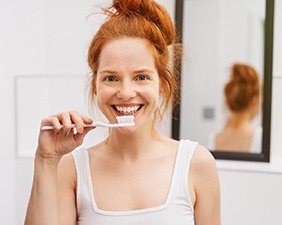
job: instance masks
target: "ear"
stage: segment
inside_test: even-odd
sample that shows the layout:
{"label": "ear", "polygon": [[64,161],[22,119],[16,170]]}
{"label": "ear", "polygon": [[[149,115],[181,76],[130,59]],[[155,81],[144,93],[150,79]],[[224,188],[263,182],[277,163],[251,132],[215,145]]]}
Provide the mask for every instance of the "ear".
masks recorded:
{"label": "ear", "polygon": [[163,97],[162,96],[162,94],[163,92],[161,88],[159,90],[159,98]]}
{"label": "ear", "polygon": [[92,79],[91,86],[92,91],[92,95],[95,96],[97,95],[97,85],[96,80],[97,82],[96,74],[94,74]]}
{"label": "ear", "polygon": [[164,89],[164,85],[165,85],[163,81],[160,80],[159,83],[159,96],[162,97],[163,97],[163,94],[165,90]]}
{"label": "ear", "polygon": [[92,93],[95,97],[97,94],[97,89],[96,85],[93,85],[92,89]]}

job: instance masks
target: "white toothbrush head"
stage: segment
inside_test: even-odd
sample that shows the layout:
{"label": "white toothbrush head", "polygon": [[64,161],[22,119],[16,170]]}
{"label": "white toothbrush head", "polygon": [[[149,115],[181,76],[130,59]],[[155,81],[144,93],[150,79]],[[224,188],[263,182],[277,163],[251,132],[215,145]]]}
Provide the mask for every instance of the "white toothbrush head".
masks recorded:
{"label": "white toothbrush head", "polygon": [[135,124],[134,120],[135,118],[135,117],[131,115],[132,116],[117,116],[116,118],[119,126],[134,126]]}

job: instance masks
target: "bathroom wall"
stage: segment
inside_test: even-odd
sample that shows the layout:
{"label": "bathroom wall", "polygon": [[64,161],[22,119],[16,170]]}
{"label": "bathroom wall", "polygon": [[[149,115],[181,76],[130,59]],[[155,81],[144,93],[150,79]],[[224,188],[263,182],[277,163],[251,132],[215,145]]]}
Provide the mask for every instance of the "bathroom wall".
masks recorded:
{"label": "bathroom wall", "polygon": [[[86,18],[96,1],[86,0],[82,1],[68,0],[57,1],[53,0],[8,0],[10,1],[0,1],[0,102],[1,106],[0,117],[1,121],[0,138],[1,147],[0,168],[0,177],[1,181],[0,190],[0,224],[11,225],[18,225],[23,224],[25,212],[27,205],[32,181],[33,167],[33,158],[28,156],[24,157],[18,155],[16,122],[15,76],[65,75],[71,76],[87,74],[86,55],[87,48],[91,35],[99,24],[91,19]],[[230,162],[228,166],[223,162],[218,162],[222,194],[222,224],[231,225],[251,225],[280,224],[282,220],[281,210],[282,206],[282,169],[279,165],[282,161],[282,140],[281,136],[282,130],[282,106],[281,102],[282,94],[282,33],[282,0],[276,0],[274,56],[273,85],[272,129],[271,144],[271,164],[265,164],[237,163]],[[174,9],[174,1],[168,0],[160,0],[173,15]],[[31,113],[36,114],[37,110],[35,105],[31,109]],[[27,139],[32,134],[26,133]],[[34,152],[34,148],[27,151]]]}

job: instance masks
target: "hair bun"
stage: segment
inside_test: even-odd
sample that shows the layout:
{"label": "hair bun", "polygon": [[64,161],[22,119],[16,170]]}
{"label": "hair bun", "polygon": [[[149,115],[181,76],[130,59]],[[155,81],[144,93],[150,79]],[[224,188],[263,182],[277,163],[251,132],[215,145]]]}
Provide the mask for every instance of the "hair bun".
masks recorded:
{"label": "hair bun", "polygon": [[130,17],[131,16],[137,15],[139,14],[139,10],[141,6],[142,0],[129,0],[131,1],[125,0],[126,1],[120,0],[114,0],[112,6],[112,8],[116,10],[116,14],[123,14]]}
{"label": "hair bun", "polygon": [[260,82],[259,77],[255,69],[249,65],[237,63],[233,65],[229,82],[225,85],[225,95],[227,103],[229,107],[232,111],[240,111],[247,108],[254,96],[258,96],[260,91]]}
{"label": "hair bun", "polygon": [[142,17],[156,25],[162,33],[167,45],[172,44],[175,38],[175,32],[174,25],[169,16],[169,13],[163,7],[153,0],[114,0],[111,7],[112,11],[111,10],[113,16],[117,15],[129,17]]}

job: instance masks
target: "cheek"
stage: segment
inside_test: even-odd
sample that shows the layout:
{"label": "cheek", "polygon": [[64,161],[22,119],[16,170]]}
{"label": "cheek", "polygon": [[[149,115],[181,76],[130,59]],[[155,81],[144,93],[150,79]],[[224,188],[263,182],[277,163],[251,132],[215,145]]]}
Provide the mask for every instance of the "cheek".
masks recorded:
{"label": "cheek", "polygon": [[155,104],[158,104],[160,93],[160,91],[158,85],[153,85],[155,86],[152,86],[143,91],[143,94],[147,97],[145,98],[150,99],[149,101]]}
{"label": "cheek", "polygon": [[103,107],[103,104],[107,103],[113,95],[113,90],[112,92],[110,88],[103,88],[101,85],[100,87],[98,86],[96,90],[96,94],[97,102],[100,109],[102,105]]}

